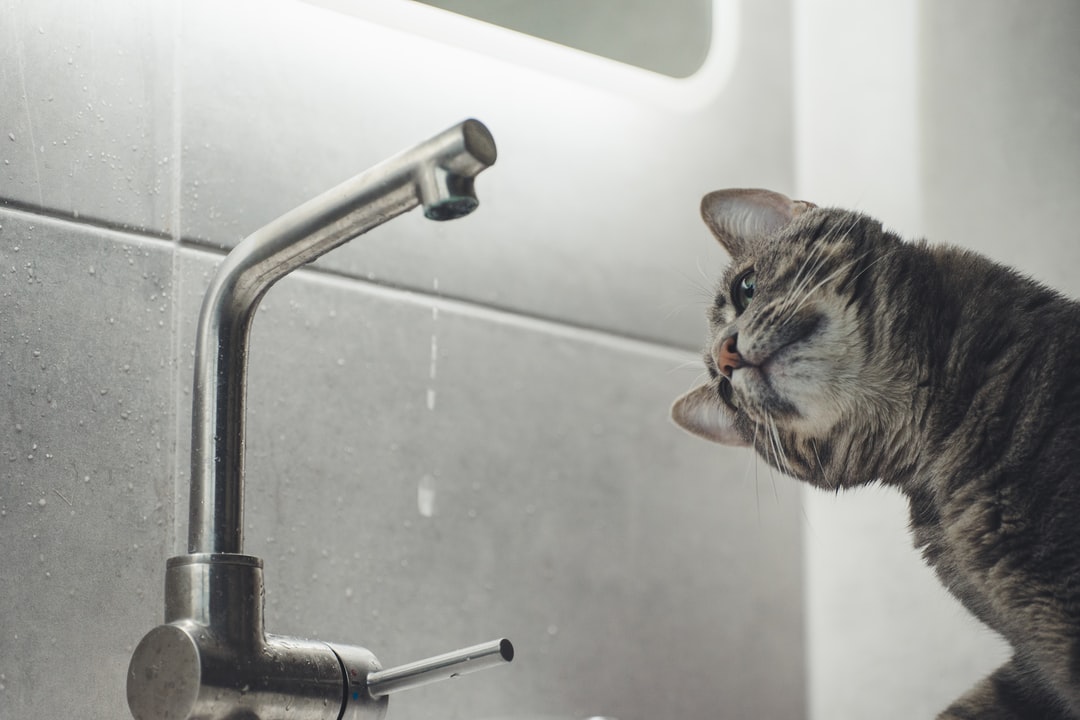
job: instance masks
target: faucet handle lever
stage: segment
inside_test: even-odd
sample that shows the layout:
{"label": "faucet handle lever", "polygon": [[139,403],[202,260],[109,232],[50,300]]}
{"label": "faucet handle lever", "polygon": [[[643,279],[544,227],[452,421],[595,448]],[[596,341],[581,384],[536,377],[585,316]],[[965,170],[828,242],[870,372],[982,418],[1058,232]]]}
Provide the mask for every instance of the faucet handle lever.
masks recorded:
{"label": "faucet handle lever", "polygon": [[511,662],[514,655],[514,648],[510,640],[503,638],[474,646],[390,668],[369,673],[367,677],[367,690],[372,697],[377,698],[403,690],[415,688],[437,681],[448,679]]}
{"label": "faucet handle lever", "polygon": [[490,642],[384,670],[370,651],[358,646],[330,645],[344,672],[345,687],[344,704],[338,717],[344,720],[382,720],[386,712],[389,694],[510,662],[513,658],[514,648],[508,639],[499,639]]}

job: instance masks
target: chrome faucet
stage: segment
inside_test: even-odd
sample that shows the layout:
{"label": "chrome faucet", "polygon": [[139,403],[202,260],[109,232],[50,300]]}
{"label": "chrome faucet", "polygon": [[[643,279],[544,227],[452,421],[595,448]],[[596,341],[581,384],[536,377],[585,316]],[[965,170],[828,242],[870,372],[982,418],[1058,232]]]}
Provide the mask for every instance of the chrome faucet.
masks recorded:
{"label": "chrome faucet", "polygon": [[473,178],[496,161],[496,146],[486,126],[475,120],[468,120],[358,175],[289,212],[244,239],[224,258],[204,298],[197,330],[193,404],[188,554],[168,559],[165,582],[165,623],[151,630],[137,646],[130,661],[127,682],[128,703],[135,720],[381,720],[391,693],[512,661],[514,650],[509,640],[502,639],[386,670],[366,648],[266,634],[264,625],[262,559],[242,553],[246,376],[250,326],[259,301],[271,286],[288,273],[382,223],[421,204],[428,219],[445,220],[465,216],[478,206]]}

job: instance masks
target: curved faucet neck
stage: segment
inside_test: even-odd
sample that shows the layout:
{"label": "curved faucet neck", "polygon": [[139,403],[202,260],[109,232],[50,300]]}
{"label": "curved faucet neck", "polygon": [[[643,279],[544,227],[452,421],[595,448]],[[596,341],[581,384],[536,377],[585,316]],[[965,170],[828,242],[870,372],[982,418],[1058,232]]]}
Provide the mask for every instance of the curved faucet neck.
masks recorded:
{"label": "curved faucet neck", "polygon": [[242,553],[246,387],[250,326],[259,302],[273,284],[292,271],[377,226],[422,204],[427,217],[438,220],[452,219],[469,213],[477,206],[473,178],[496,161],[496,146],[486,126],[475,120],[467,120],[386,161],[295,208],[244,239],[224,258],[204,298],[197,329],[193,399],[188,553]]}

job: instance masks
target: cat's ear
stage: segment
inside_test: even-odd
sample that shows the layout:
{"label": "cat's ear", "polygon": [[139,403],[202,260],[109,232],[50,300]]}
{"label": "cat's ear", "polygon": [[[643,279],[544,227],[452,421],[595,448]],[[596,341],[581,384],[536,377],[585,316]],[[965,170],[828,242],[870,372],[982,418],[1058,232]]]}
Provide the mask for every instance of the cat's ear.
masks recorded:
{"label": "cat's ear", "polygon": [[702,385],[677,398],[671,409],[671,416],[675,423],[690,433],[721,444],[733,446],[746,446],[750,444],[736,431],[734,424],[735,417],[731,410],[723,404],[717,396],[715,388],[710,385]]}
{"label": "cat's ear", "polygon": [[701,214],[706,224],[732,257],[738,257],[746,251],[748,243],[756,238],[766,237],[780,230],[805,211],[816,206],[810,202],[792,200],[782,194],[762,189],[726,189],[712,192],[704,196],[701,205]]}

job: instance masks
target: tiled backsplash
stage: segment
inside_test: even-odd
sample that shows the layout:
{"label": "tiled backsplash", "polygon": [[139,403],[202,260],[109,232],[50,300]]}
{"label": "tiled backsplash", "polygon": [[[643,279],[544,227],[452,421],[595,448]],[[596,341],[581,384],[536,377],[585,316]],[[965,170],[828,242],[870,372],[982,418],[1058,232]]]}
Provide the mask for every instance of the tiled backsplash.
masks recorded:
{"label": "tiled backsplash", "polygon": [[[519,648],[512,666],[394,698],[392,718],[525,716],[712,717],[721,703],[736,717],[802,718],[805,700],[799,493],[790,482],[749,465],[747,457],[686,438],[667,421],[667,405],[696,375],[703,279],[694,274],[722,260],[697,218],[697,197],[710,188],[740,180],[783,187],[791,179],[789,42],[774,21],[784,2],[755,3],[742,9],[742,62],[756,65],[755,81],[737,73],[696,112],[641,106],[604,91],[485,58],[303,3],[143,3],[113,0],[90,9],[72,2],[12,0],[0,7],[0,85],[9,101],[0,112],[0,353],[5,388],[0,415],[0,656],[0,717],[125,717],[125,668],[135,643],[161,618],[164,560],[184,547],[193,327],[203,291],[225,248],[292,205],[471,114],[488,123],[500,148],[500,162],[477,181],[481,207],[474,216],[440,226],[410,213],[273,288],[255,319],[251,355],[246,550],[265,557],[269,630],[367,645],[386,663],[398,663],[506,634]],[[772,78],[767,119],[735,112],[764,77]],[[456,80],[442,83],[414,60],[421,49]],[[711,141],[723,135],[758,138],[750,144]]]}

